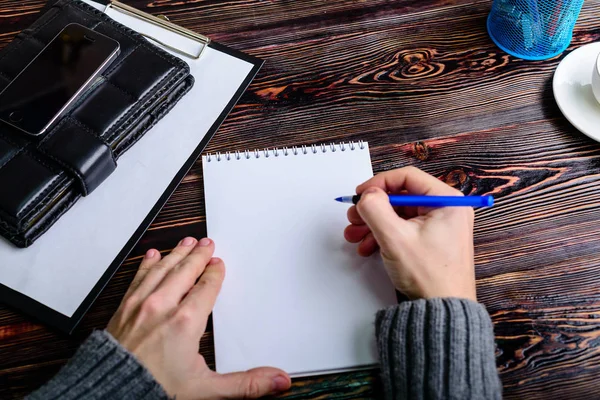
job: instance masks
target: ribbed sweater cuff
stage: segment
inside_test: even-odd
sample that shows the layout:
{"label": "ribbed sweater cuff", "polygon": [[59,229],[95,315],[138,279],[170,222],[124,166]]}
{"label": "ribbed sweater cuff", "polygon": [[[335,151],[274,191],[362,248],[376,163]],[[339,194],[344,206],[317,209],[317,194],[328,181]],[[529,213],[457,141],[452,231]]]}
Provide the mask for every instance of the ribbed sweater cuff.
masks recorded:
{"label": "ribbed sweater cuff", "polygon": [[42,387],[28,396],[27,399],[33,400],[40,399],[59,399],[63,400],[84,398],[89,399],[169,399],[161,386],[133,355],[126,350],[106,331],[95,331],[82,345],[67,365],[60,370],[58,374]]}
{"label": "ribbed sweater cuff", "polygon": [[502,399],[502,387],[496,370],[494,333],[491,320],[483,305],[470,300],[449,298],[445,299],[437,299],[409,301],[379,311],[376,318],[377,341],[380,357],[385,398],[397,399]]}

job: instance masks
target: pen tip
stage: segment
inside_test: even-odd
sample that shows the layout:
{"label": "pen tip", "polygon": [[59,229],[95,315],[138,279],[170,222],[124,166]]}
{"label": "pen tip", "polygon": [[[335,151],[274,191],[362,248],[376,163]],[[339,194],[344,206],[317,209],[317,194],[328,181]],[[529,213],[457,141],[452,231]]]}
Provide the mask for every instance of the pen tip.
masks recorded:
{"label": "pen tip", "polygon": [[335,198],[335,201],[342,202],[343,202],[343,198],[341,197],[337,197],[339,198]]}

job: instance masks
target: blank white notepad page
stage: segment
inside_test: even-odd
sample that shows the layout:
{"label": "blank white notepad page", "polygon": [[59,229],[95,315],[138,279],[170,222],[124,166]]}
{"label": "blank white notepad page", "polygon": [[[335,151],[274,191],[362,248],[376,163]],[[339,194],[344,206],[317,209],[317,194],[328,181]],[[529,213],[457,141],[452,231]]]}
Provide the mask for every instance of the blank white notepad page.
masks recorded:
{"label": "blank white notepad page", "polygon": [[215,348],[217,371],[223,373],[263,366],[279,367],[296,376],[316,374],[363,367],[375,364],[377,360],[374,333],[374,317],[377,310],[396,302],[395,293],[378,254],[368,258],[358,257],[355,245],[347,244],[343,237],[348,206],[334,201],[335,197],[354,193],[356,186],[372,176],[371,162],[367,143],[348,145],[335,145],[335,153],[330,145],[286,151],[270,152],[233,153],[229,155],[203,157],[203,163],[208,236],[216,242],[216,255],[225,261],[227,271],[225,281],[213,312]]}

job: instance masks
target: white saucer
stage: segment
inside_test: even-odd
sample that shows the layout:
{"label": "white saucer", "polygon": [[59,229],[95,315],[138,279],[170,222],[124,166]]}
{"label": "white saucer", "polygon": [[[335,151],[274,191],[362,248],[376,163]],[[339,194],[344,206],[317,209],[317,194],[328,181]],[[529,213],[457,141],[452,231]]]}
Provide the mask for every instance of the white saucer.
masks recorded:
{"label": "white saucer", "polygon": [[594,66],[600,52],[600,42],[586,45],[575,50],[565,57],[556,69],[553,80],[553,90],[555,99],[564,116],[580,131],[596,141],[600,141],[600,105],[594,97],[591,84]]}

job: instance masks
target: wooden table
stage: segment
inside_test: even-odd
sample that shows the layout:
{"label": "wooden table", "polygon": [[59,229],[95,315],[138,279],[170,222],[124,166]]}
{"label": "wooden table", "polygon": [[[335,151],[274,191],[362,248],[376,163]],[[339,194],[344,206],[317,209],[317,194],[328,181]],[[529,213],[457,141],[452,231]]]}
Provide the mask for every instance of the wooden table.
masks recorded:
{"label": "wooden table", "polygon": [[[213,39],[267,60],[265,66],[209,145],[209,152],[368,139],[376,172],[411,164],[430,172],[466,193],[495,195],[497,206],[476,212],[475,243],[479,300],[487,306],[496,327],[498,369],[502,378],[506,398],[588,398],[600,392],[600,194],[600,145],[584,137],[565,120],[552,97],[551,78],[561,56],[548,61],[528,62],[507,55],[492,45],[484,24],[492,2],[488,0],[303,1],[131,1],[127,3],[155,14],[164,14],[177,23],[208,35]],[[22,397],[51,377],[66,361],[93,328],[103,328],[118,305],[146,248],[154,247],[166,252],[184,235],[202,236],[205,232],[201,165],[196,164],[71,338],[61,335],[11,310],[0,306],[0,398]],[[291,398],[366,398],[378,395],[376,371],[298,380],[287,395]],[[43,0],[0,0],[0,46],[7,44],[17,32],[34,22]],[[600,39],[600,0],[587,0],[569,50]],[[199,346],[209,362],[213,363],[212,334],[208,332]]]}

